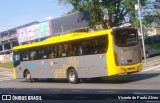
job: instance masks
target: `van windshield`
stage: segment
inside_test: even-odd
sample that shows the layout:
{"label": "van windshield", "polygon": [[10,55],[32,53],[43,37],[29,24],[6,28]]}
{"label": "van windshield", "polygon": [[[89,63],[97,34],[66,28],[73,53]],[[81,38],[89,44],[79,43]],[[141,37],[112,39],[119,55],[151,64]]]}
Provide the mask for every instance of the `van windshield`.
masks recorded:
{"label": "van windshield", "polygon": [[138,44],[138,37],[137,30],[135,29],[117,29],[114,34],[114,38],[115,42],[116,45],[122,47],[134,46]]}

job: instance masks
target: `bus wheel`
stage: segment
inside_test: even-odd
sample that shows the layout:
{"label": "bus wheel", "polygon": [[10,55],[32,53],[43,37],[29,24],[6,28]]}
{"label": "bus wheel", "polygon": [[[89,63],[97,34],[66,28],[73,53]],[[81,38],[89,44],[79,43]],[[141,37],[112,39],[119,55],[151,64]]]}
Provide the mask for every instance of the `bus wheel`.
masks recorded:
{"label": "bus wheel", "polygon": [[149,52],[146,52],[146,58],[149,58],[150,57]]}
{"label": "bus wheel", "polygon": [[75,84],[79,82],[79,79],[77,73],[75,69],[69,69],[67,73],[67,77],[68,81],[72,84]]}
{"label": "bus wheel", "polygon": [[32,80],[30,72],[27,70],[25,73],[25,78],[27,82],[32,82]]}

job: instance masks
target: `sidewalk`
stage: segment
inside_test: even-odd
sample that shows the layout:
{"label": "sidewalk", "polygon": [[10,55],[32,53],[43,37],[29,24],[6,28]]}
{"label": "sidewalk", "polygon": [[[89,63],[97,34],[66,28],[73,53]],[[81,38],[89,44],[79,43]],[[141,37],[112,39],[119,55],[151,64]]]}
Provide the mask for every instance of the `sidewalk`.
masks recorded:
{"label": "sidewalk", "polygon": [[0,76],[6,76],[13,77],[13,69],[8,69],[0,67]]}
{"label": "sidewalk", "polygon": [[145,65],[144,60],[143,63],[143,68],[147,68],[145,69],[153,67],[160,66],[160,59],[156,59],[156,60],[149,61],[147,60]]}

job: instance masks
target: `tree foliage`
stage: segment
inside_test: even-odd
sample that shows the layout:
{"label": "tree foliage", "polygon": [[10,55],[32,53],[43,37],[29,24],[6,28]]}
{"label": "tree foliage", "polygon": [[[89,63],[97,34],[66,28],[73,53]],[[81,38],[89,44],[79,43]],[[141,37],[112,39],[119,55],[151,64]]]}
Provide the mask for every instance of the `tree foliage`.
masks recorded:
{"label": "tree foliage", "polygon": [[[109,28],[121,25],[124,23],[128,22],[132,24],[132,26],[137,27],[138,29],[139,25],[139,20],[137,20],[137,16],[138,16],[137,12],[135,10],[135,4],[137,4],[137,0],[57,0],[62,4],[69,4],[73,6],[73,8],[72,12],[74,12],[79,11],[77,12],[85,11],[89,11],[91,15],[90,26],[93,27],[96,25],[103,24],[104,29],[105,28]],[[153,21],[150,16],[145,15],[144,14],[145,18],[143,21],[144,25],[147,26],[148,26],[148,20],[149,22]],[[141,5],[145,8],[145,6],[146,8],[149,2],[150,4],[149,0],[140,0]],[[125,20],[128,18],[129,18],[129,21]],[[145,11],[143,12],[147,12],[149,11]],[[104,18],[105,16],[105,20]]]}

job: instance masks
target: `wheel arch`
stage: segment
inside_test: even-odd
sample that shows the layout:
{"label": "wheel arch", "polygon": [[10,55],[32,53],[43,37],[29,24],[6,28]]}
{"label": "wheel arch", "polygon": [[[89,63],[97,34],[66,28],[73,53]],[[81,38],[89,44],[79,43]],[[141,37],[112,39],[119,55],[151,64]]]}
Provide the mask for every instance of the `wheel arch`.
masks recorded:
{"label": "wheel arch", "polygon": [[77,73],[77,70],[72,66],[68,67],[68,68],[66,72],[66,76],[67,74],[70,69],[74,69]]}
{"label": "wheel arch", "polygon": [[25,73],[30,70],[26,69],[25,69],[23,73],[23,77],[25,78]]}

